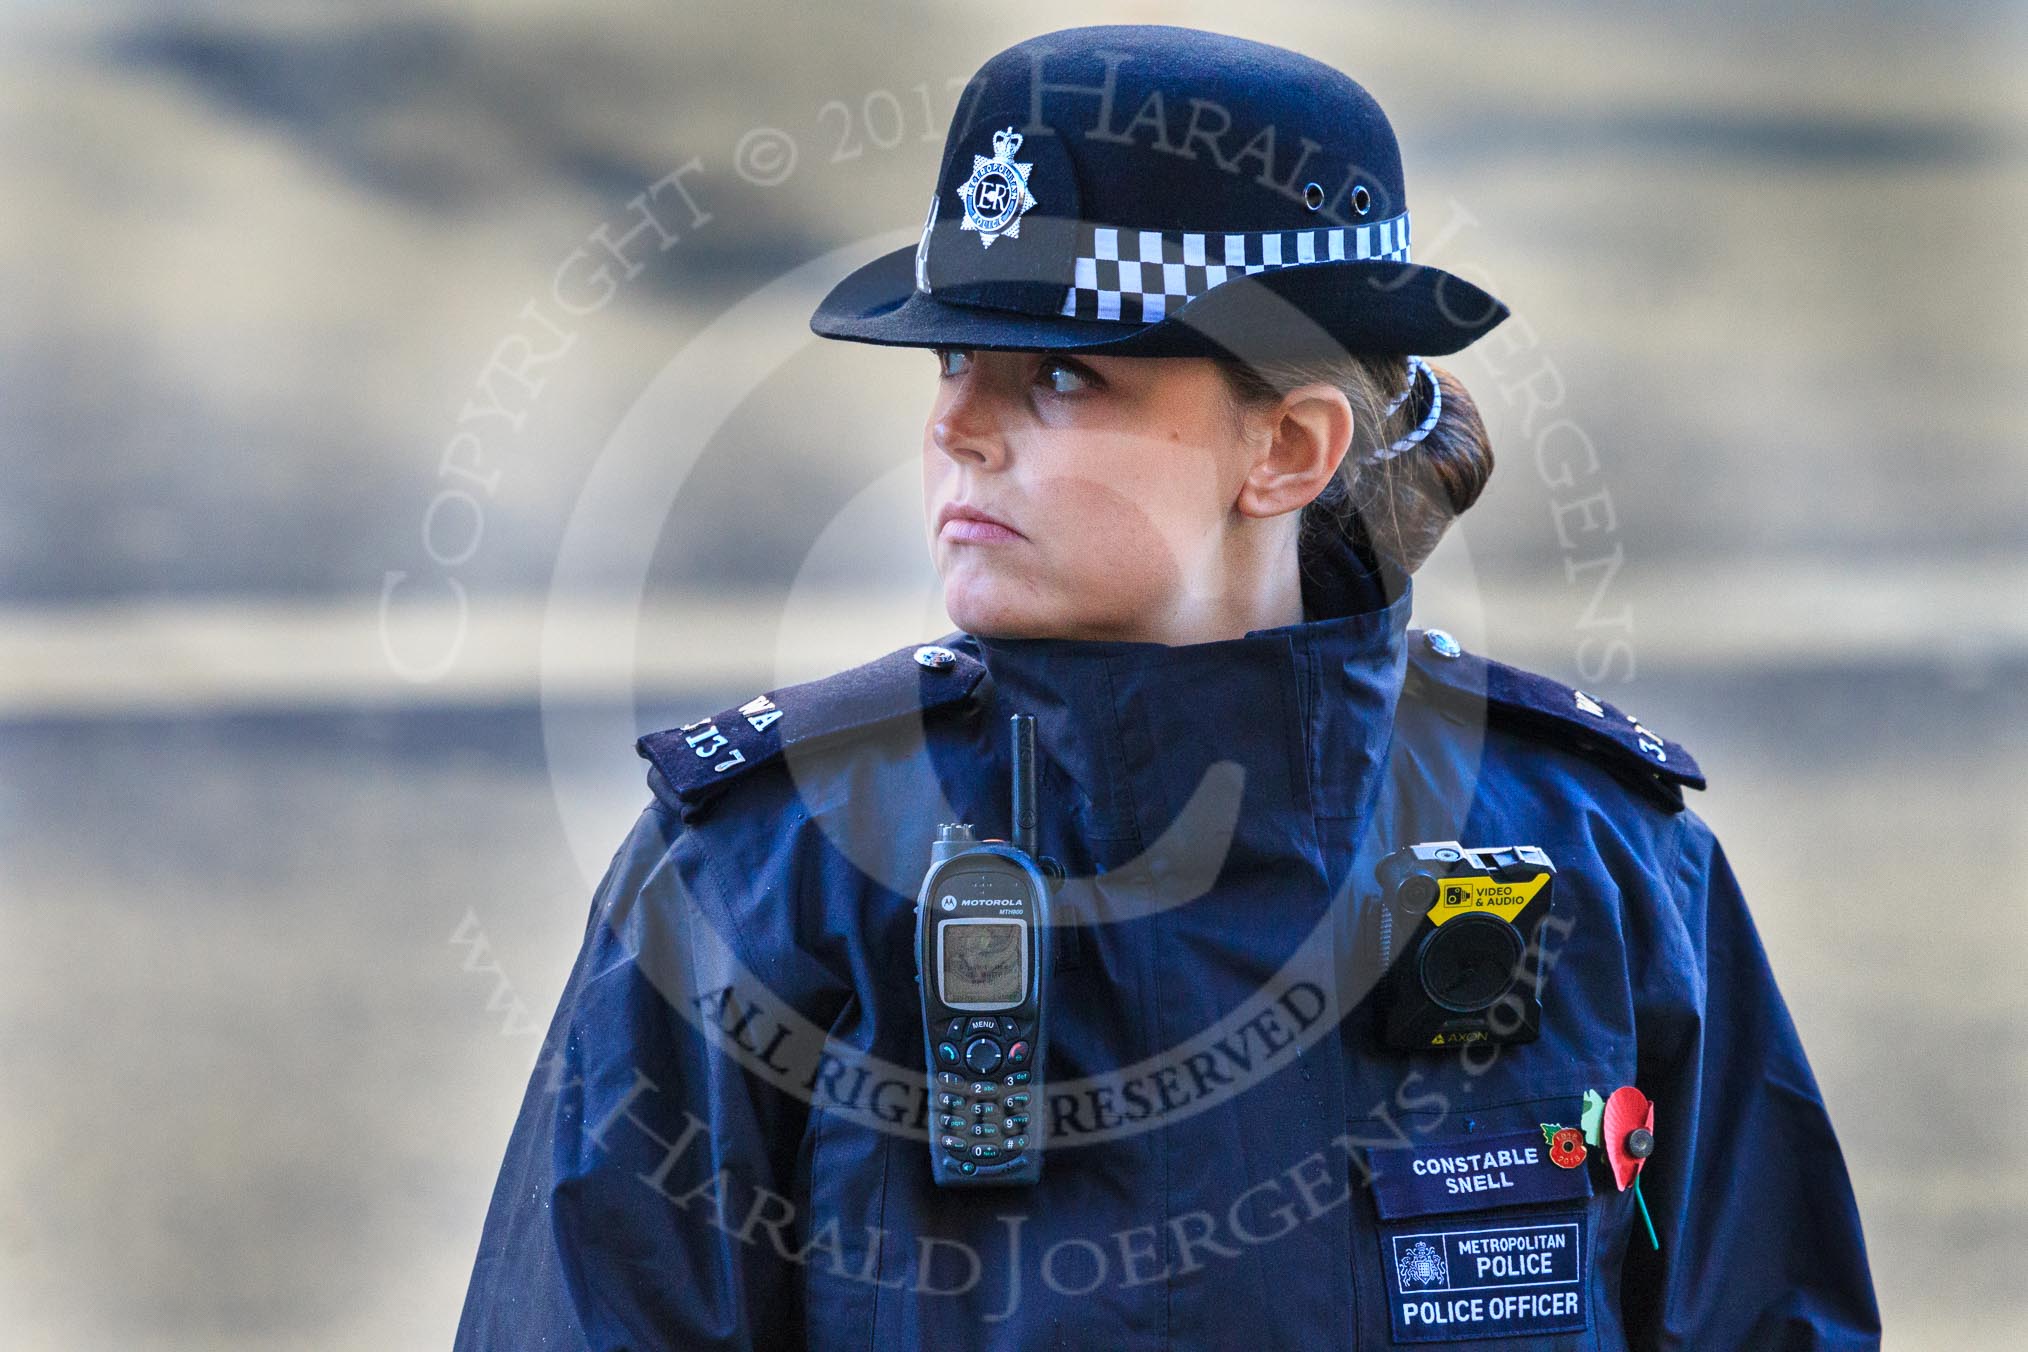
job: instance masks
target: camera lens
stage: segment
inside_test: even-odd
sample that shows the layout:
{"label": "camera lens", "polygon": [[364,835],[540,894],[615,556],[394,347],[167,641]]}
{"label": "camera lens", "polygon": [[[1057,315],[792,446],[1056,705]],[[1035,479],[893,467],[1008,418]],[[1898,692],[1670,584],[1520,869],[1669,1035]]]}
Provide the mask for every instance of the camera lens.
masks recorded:
{"label": "camera lens", "polygon": [[1418,870],[1404,876],[1397,885],[1393,894],[1393,902],[1398,909],[1418,916],[1427,913],[1436,900],[1439,891],[1437,881],[1429,872]]}
{"label": "camera lens", "polygon": [[1474,1013],[1494,1004],[1518,983],[1524,946],[1518,929],[1497,917],[1480,914],[1459,915],[1431,930],[1422,943],[1417,960],[1417,974],[1428,998],[1440,1007],[1456,1013]]}

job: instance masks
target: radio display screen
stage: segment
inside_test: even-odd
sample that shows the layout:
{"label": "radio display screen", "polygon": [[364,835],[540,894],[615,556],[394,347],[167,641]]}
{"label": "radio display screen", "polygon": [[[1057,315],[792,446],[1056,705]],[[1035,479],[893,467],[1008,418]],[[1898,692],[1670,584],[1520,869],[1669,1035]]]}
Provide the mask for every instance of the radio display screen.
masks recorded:
{"label": "radio display screen", "polygon": [[1021,921],[982,920],[944,921],[940,927],[941,984],[943,1002],[954,1007],[1017,1005],[1025,995],[1025,924]]}

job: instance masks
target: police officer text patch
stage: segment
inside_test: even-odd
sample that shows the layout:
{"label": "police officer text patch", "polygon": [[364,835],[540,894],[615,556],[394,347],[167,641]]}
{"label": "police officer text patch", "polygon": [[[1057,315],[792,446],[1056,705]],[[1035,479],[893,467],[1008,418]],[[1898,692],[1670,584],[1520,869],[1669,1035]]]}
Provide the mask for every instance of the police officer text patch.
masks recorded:
{"label": "police officer text patch", "polygon": [[1512,1205],[1581,1200],[1593,1195],[1589,1171],[1556,1166],[1539,1130],[1457,1138],[1447,1142],[1370,1148],[1368,1155],[1377,1214],[1384,1220]]}
{"label": "police officer text patch", "polygon": [[1590,1325],[1588,1218],[1584,1210],[1560,1214],[1532,1216],[1490,1226],[1481,1218],[1383,1225],[1380,1240],[1383,1284],[1387,1292],[1395,1342],[1432,1342],[1582,1331]]}

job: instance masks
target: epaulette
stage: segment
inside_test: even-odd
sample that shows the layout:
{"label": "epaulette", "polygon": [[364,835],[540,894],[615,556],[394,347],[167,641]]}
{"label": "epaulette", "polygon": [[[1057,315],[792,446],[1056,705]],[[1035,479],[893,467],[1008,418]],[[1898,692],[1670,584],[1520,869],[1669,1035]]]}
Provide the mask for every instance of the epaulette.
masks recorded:
{"label": "epaulette", "polygon": [[911,714],[924,714],[969,698],[987,670],[981,661],[947,641],[961,636],[957,632],[936,643],[904,647],[866,663],[818,679],[767,691],[744,703],[681,726],[644,735],[636,741],[636,752],[651,763],[650,781],[659,795],[673,794],[687,820],[732,783],[783,756],[788,749],[845,737]]}
{"label": "epaulette", "polygon": [[1410,628],[1407,633],[1409,664],[1404,693],[1423,694],[1468,716],[1481,707],[1486,719],[1546,736],[1598,759],[1622,779],[1675,811],[1684,807],[1682,788],[1705,789],[1707,780],[1689,752],[1678,743],[1660,736],[1609,702],[1545,676],[1467,652],[1444,630]]}

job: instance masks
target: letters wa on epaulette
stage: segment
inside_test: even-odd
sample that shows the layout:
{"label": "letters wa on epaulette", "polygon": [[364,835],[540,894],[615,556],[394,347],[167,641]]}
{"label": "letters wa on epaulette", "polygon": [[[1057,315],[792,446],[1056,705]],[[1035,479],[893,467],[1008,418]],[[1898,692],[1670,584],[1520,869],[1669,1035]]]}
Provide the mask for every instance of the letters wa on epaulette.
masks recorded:
{"label": "letters wa on epaulette", "polygon": [[638,738],[636,752],[649,761],[690,819],[733,781],[781,758],[787,750],[869,729],[905,715],[926,713],[969,699],[987,668],[967,652],[940,643],[903,647],[874,660],[822,678],[768,691],[720,713]]}

